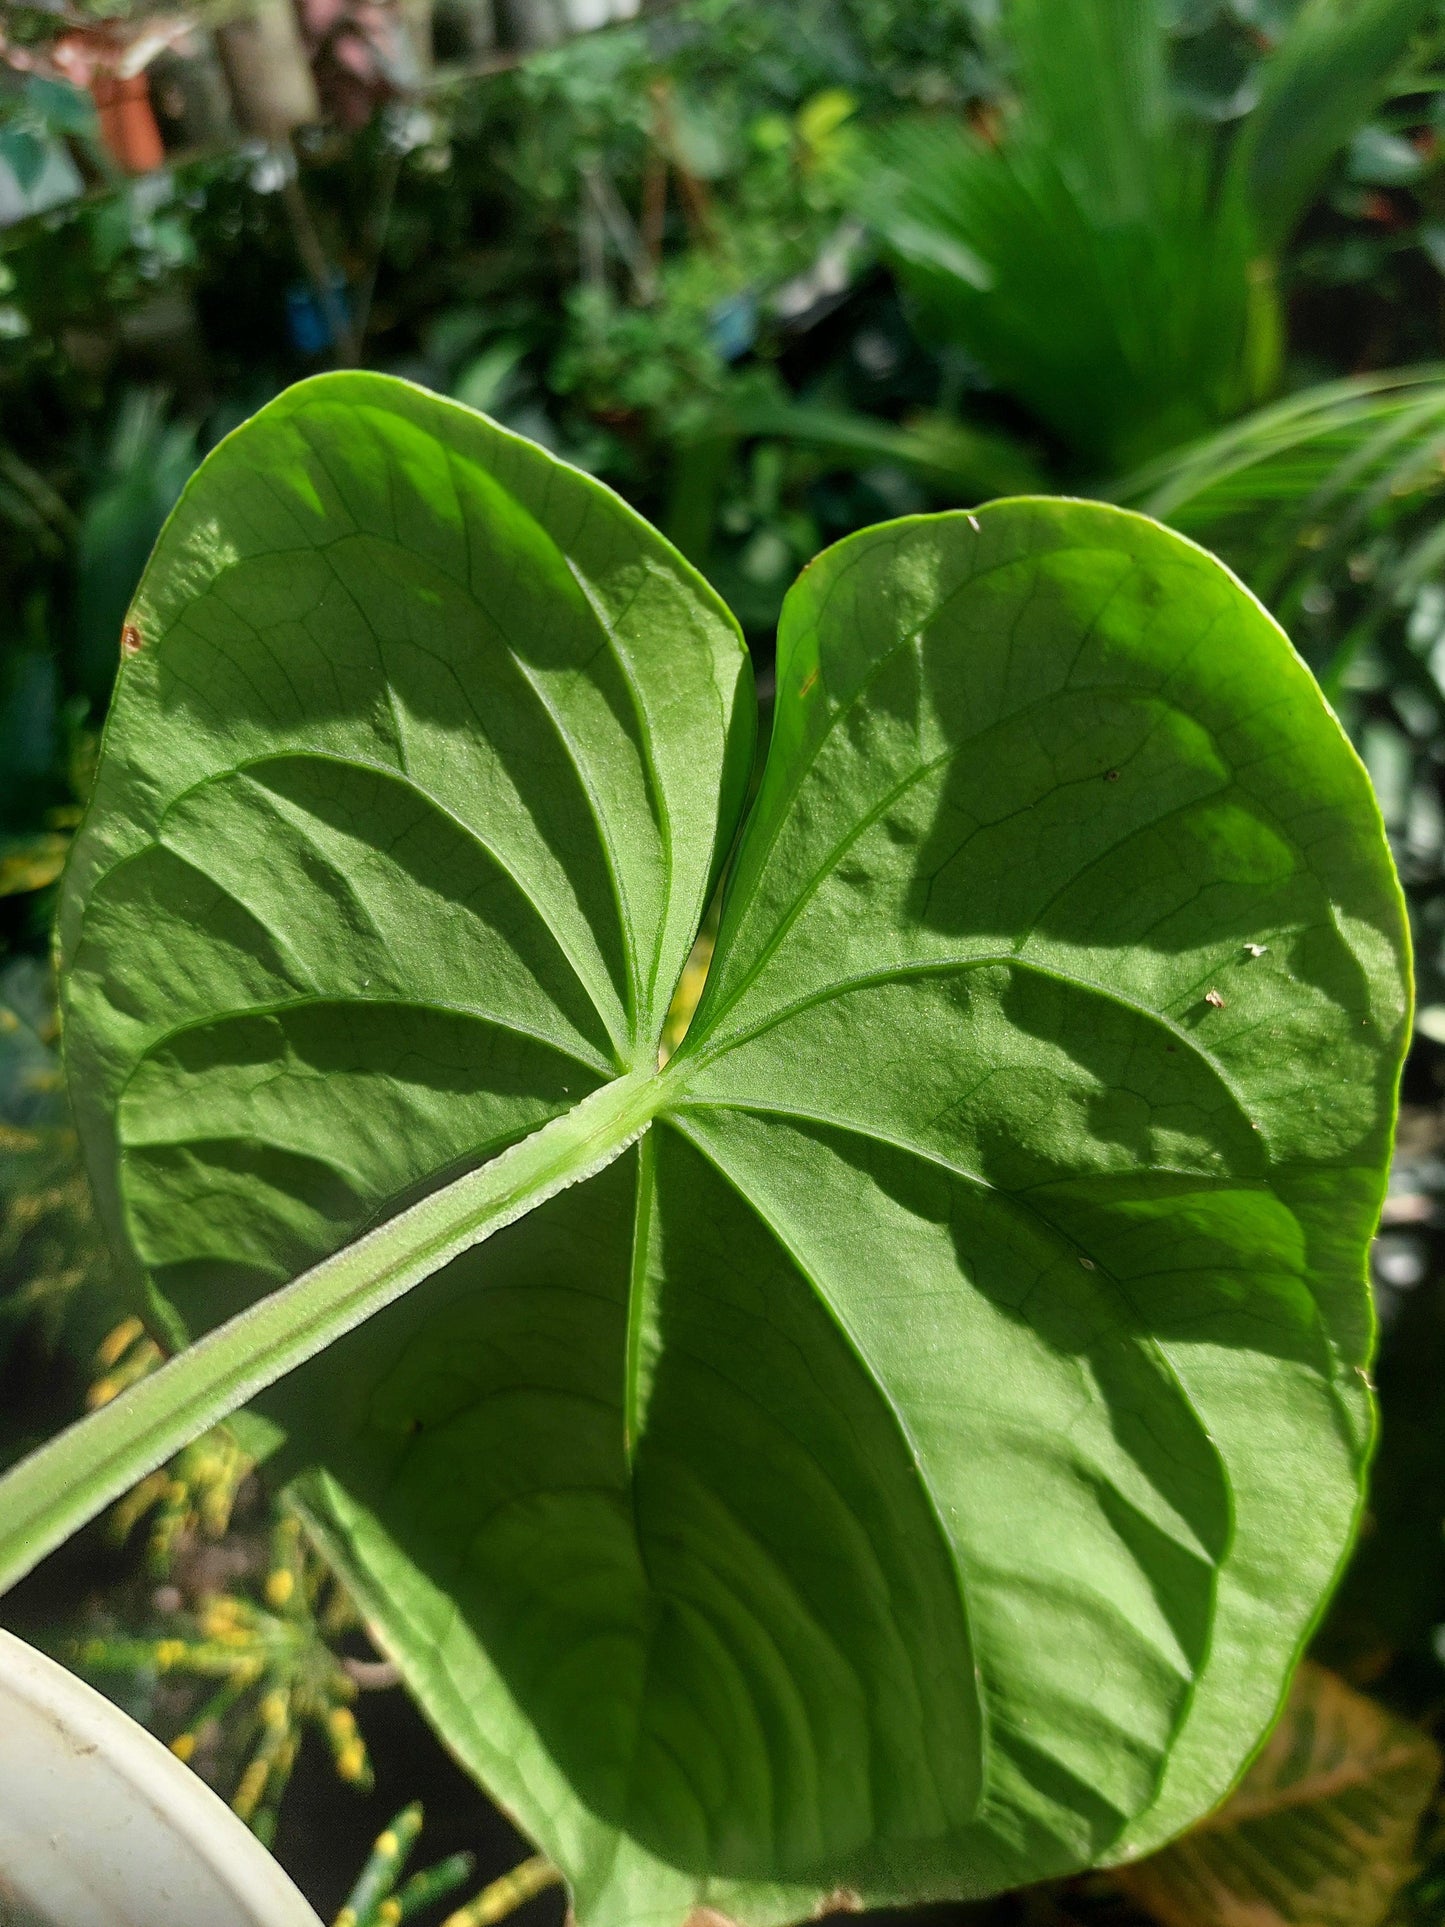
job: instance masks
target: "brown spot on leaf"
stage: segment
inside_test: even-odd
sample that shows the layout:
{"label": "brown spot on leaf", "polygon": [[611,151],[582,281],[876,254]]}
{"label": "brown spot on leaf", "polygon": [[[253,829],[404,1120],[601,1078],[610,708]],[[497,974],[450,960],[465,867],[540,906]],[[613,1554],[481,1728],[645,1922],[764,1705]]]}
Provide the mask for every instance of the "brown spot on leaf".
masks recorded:
{"label": "brown spot on leaf", "polygon": [[799,687],[799,698],[806,697],[811,691],[818,681],[818,670],[816,666],[807,676]]}
{"label": "brown spot on leaf", "polygon": [[138,654],[142,646],[142,637],[138,628],[132,624],[126,624],[121,631],[120,651],[123,661]]}
{"label": "brown spot on leaf", "polygon": [[1110,769],[1105,774],[1105,781],[1110,782],[1115,782],[1119,780],[1120,776],[1120,772],[1116,769]]}

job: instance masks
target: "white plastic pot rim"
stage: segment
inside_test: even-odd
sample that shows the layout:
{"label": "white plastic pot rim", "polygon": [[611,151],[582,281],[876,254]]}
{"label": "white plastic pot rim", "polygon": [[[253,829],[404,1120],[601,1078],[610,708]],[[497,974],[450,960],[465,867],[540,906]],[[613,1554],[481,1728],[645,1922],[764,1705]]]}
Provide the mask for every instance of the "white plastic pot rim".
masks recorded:
{"label": "white plastic pot rim", "polygon": [[261,1844],[203,1782],[142,1727],[62,1667],[0,1630],[0,1922],[6,1927],[262,1927],[321,1927],[317,1916]]}

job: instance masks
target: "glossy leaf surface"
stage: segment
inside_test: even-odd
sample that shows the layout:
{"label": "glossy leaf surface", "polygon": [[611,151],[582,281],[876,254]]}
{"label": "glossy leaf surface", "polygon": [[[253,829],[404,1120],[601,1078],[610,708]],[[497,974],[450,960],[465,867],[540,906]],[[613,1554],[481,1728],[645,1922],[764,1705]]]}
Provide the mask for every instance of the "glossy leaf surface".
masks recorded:
{"label": "glossy leaf surface", "polygon": [[1216,562],[1143,519],[1097,505],[1027,500],[870,530],[806,570],[783,615],[773,743],[734,861],[709,985],[681,1050],[648,1086],[667,1003],[740,814],[750,718],[744,656],[723,610],[680,560],[604,490],[468,413],[375,377],[341,376],[295,389],[222,447],[189,490],[152,563],[65,909],[70,1063],[96,1171],[173,1327],[197,1330],[553,1117],[612,1079],[654,1122],[616,1135],[614,1162],[456,1259],[269,1396],[305,1506],[437,1726],[567,1876],[586,1922],[678,1921],[699,1905],[763,1924],[834,1902],[982,1892],[1150,1850],[1222,1796],[1269,1717],[1352,1527],[1369,1428],[1364,1250],[1379,1206],[1408,997],[1400,903],[1364,774],[1281,633]]}

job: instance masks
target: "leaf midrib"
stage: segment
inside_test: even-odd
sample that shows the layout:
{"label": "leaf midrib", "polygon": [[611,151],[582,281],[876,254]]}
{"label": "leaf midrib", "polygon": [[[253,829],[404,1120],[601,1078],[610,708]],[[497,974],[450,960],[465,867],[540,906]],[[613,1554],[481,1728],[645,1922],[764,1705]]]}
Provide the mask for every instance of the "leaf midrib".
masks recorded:
{"label": "leaf midrib", "polygon": [[[630,1054],[604,1003],[616,1000],[600,943],[597,949],[611,995],[603,1001],[549,918],[512,870],[474,827],[460,819],[412,776],[395,711],[396,693],[391,676],[386,674],[384,644],[352,587],[336,570],[331,551],[357,542],[371,540],[390,544],[414,561],[421,559],[475,607],[495,632],[499,654],[509,662],[518,685],[526,688],[550,727],[572,770],[596,831],[607,873],[623,951],[623,964],[628,1000],[626,1031],[635,1044],[639,1026],[651,1016],[639,1006],[643,988],[637,926],[628,908],[625,884],[610,823],[587,774],[572,737],[511,640],[509,628],[491,602],[483,599],[469,574],[465,582],[434,556],[420,558],[405,548],[394,529],[388,533],[360,526],[353,517],[351,529],[324,542],[290,545],[245,554],[215,572],[206,583],[206,594],[216,593],[231,616],[242,624],[275,664],[300,707],[284,656],[277,652],[263,632],[221,598],[217,591],[227,575],[263,556],[269,561],[285,555],[322,558],[330,578],[347,598],[378,653],[391,706],[399,768],[390,769],[361,757],[343,756],[302,746],[280,754],[303,758],[311,757],[371,771],[409,785],[416,794],[458,827],[508,875],[549,930],[611,1038],[617,1057],[616,1069],[623,1069]],[[527,519],[575,581],[584,604],[598,631],[600,645],[617,667],[627,687],[643,742],[644,789],[662,812],[658,821],[665,879],[664,906],[670,906],[673,875],[670,821],[659,785],[647,725],[633,679],[606,620],[599,613],[595,599],[566,552],[530,513]],[[157,830],[170,810],[196,790],[237,771],[278,757],[257,757],[220,768],[170,800],[157,823]],[[469,702],[468,708],[481,737],[504,769],[506,761],[496,750],[480,716]],[[390,646],[413,649],[424,655],[436,655],[414,637],[395,638]],[[180,624],[179,618],[162,633],[153,646],[156,654]],[[568,866],[548,844],[548,849],[562,874],[571,882]],[[469,543],[470,527],[458,497],[458,513]],[[244,674],[241,663],[231,653],[223,651],[233,668]],[[91,896],[99,882],[119,865],[112,865],[91,886]],[[585,926],[591,927],[578,899],[578,908]],[[652,977],[654,981],[661,958],[654,957]],[[258,698],[264,692],[252,682]],[[82,920],[91,900],[88,896]]]}
{"label": "leaf midrib", "polygon": [[[1029,1217],[1067,1252],[1077,1254],[1080,1247],[1035,1205],[919,1147],[844,1121],[740,1103],[710,1103],[683,1096],[655,1122],[672,1125],[718,1173],[779,1246],[844,1340],[897,1427],[937,1531],[947,1565],[954,1577],[961,1609],[974,1653],[980,1723],[980,1793],[975,1819],[987,1808],[993,1761],[993,1712],[975,1633],[976,1618],[971,1605],[968,1576],[947,1532],[940,1503],[926,1474],[921,1450],[883,1379],[813,1271],[743,1183],[720,1160],[715,1148],[685,1128],[689,1108],[735,1110],[748,1114],[794,1116],[867,1141],[878,1142],[975,1185]],[[1211,1599],[1216,1601],[1220,1579],[1236,1543],[1237,1503],[1230,1472],[1180,1379],[1176,1366],[1154,1339],[1134,1333],[1169,1383],[1209,1448],[1227,1508],[1228,1524],[1219,1556],[1212,1558],[1200,1547],[1180,1548],[1204,1559],[1211,1571]],[[1160,1796],[1170,1765],[1174,1741],[1185,1729],[1212,1653],[1218,1613],[1211,1609],[1208,1634],[1186,1680],[1172,1730],[1171,1745],[1162,1750],[1152,1788],[1153,1798]],[[1126,1308],[1130,1326],[1138,1325],[1138,1312],[1130,1292],[1108,1267],[1091,1259],[1094,1270]]]}
{"label": "leaf midrib", "polygon": [[1119,991],[1007,950],[931,959],[890,966],[831,983],[759,1019],[752,1028],[718,1041],[714,1048],[706,1041],[685,1057],[687,1037],[671,1061],[694,1076],[774,1028],[815,1007],[871,987],[934,976],[950,976],[990,965],[1022,970],[1088,995],[1096,996],[1165,1031],[1206,1068],[1229,1097],[1243,1123],[1259,1141],[1266,1163],[1274,1163],[1263,1128],[1256,1128],[1243,1099],[1218,1061],[1195,1041],[1195,1034],[1182,1028],[1163,1013],[1129,999]]}
{"label": "leaf midrib", "polygon": [[[660,777],[653,732],[631,664],[618,639],[617,629],[643,590],[640,582],[615,619],[606,613],[591,582],[571,555],[564,555],[566,565],[586,599],[627,688],[638,728],[646,777],[645,788],[656,810],[664,877],[664,891],[658,915],[658,940],[655,944],[645,998],[635,1014],[636,1042],[645,1043],[647,1031],[655,1025],[658,978],[663,963],[663,943],[670,930],[676,874],[674,830],[667,790]],[[641,991],[640,966],[636,934],[629,929],[630,954],[638,968],[638,987]],[[694,927],[701,918],[703,905],[695,906]]]}
{"label": "leaf midrib", "polygon": [[[651,1009],[638,1004],[643,991],[638,929],[628,907],[626,883],[610,823],[573,740],[548,697],[531,674],[493,600],[484,600],[478,587],[472,556],[472,523],[456,480],[459,451],[441,440],[466,553],[466,581],[432,557],[426,560],[473,602],[494,628],[504,652],[547,716],[569,760],[598,833],[623,943],[632,1042],[637,1043],[639,1027],[651,1022]],[[658,933],[665,931],[673,883],[673,853],[670,816],[664,788],[658,780],[650,729],[635,680],[619,646],[611,619],[605,614],[589,580],[543,522],[514,495],[511,508],[574,580],[606,650],[628,689],[641,740],[645,788],[659,813],[658,824],[666,883]],[[655,953],[648,995],[650,999],[661,957]],[[393,482],[391,461],[382,459],[390,492]],[[401,549],[394,518],[390,542]],[[599,1007],[598,1013],[611,1035],[612,1027]],[[374,533],[353,525],[357,536]]]}
{"label": "leaf midrib", "polygon": [[[981,1666],[974,1616],[968,1596],[968,1583],[960,1561],[954,1556],[936,1494],[924,1472],[922,1456],[912,1432],[867,1355],[814,1276],[787,1239],[735,1175],[717,1157],[714,1148],[687,1128],[685,1110],[669,1108],[656,1121],[670,1125],[713,1168],[751,1214],[757,1218],[826,1313],[895,1425],[935,1530],[954,1584],[959,1607],[975,1661],[974,1673],[979,1719],[980,1782],[977,1814],[986,1801],[992,1752],[992,1711]],[[914,1674],[923,1704],[927,1702],[927,1681]],[[946,1809],[947,1803],[935,1787],[939,1805]]]}
{"label": "leaf midrib", "polygon": [[[1081,690],[1065,685],[1000,717],[961,742],[916,765],[862,815],[857,817],[804,883],[782,915],[776,919],[774,931],[741,980],[713,1014],[707,1032],[714,1035],[723,1019],[757,984],[801,916],[850,849],[907,791],[967,751],[974,751],[996,731],[1022,721],[1040,709],[1067,699],[1123,694],[1140,697],[1138,686],[1095,684]],[[1097,862],[1104,861],[1138,835],[1153,829],[1170,815],[1199,806],[1232,786],[1225,784],[1129,829],[1113,844],[1071,874],[1055,895],[1062,895]],[[1038,798],[1002,815],[979,823],[954,853],[954,862],[977,836],[992,832],[1039,807]],[[1052,797],[1097,781],[1097,774],[1057,783],[1048,794]],[[1183,714],[1163,697],[1147,692],[1144,700],[1156,703],[1166,714]],[[1052,902],[1050,898],[1018,942],[1025,943]]]}
{"label": "leaf midrib", "polygon": [[[1022,1190],[994,1185],[984,1177],[921,1145],[856,1122],[790,1108],[744,1101],[684,1099],[663,1117],[670,1122],[692,1110],[736,1111],[745,1115],[788,1119],[887,1147],[973,1186],[1012,1209],[1046,1233],[1064,1255],[1087,1257],[1092,1274],[1109,1287],[1126,1308],[1133,1338],[1151,1355],[1174,1383],[1182,1402],[1198,1418],[1173,1366],[1154,1338],[1150,1337],[1130,1288],[1106,1263],[1086,1249],[1029,1196],[1032,1191],[1047,1188],[1048,1182]],[[1230,1495],[1231,1529],[1224,1556],[1214,1562],[1202,1547],[1190,1549],[1216,1567],[1221,1566],[1232,1542],[1234,1508],[1228,1470],[1211,1439],[1211,1455],[1219,1470],[1224,1490]],[[1230,1184],[1236,1190],[1242,1181],[1247,1188],[1273,1192],[1266,1180],[1202,1179],[1206,1186]],[[821,1301],[833,1312],[826,1294],[809,1276]],[[756,1214],[770,1224],[756,1203],[749,1199]],[[1201,1176],[1189,1171],[1165,1175]],[[744,1196],[740,1182],[734,1180],[734,1189]],[[1201,1435],[1208,1438],[1200,1419]],[[1151,1164],[1151,1173],[1162,1169]]]}
{"label": "leaf midrib", "polygon": [[[765,874],[798,795],[835,730],[866,696],[878,676],[906,649],[918,649],[927,630],[938,621],[950,604],[989,576],[1026,564],[1030,557],[1011,555],[972,573],[935,603],[917,625],[874,660],[847,699],[833,707],[784,794],[771,806],[773,815],[761,853],[752,865],[749,898],[755,893],[758,880]],[[866,561],[870,552],[862,538],[853,538],[857,545],[844,566],[831,577],[821,602],[810,614],[805,634],[817,636],[824,626],[826,608],[847,576]],[[786,627],[786,604],[780,629],[779,651],[781,674],[790,674],[798,642]],[[734,995],[731,991],[716,1013],[720,1017],[748,987],[755,970]],[[791,706],[798,699],[789,688],[781,693],[779,700]],[[743,838],[747,837],[757,804],[743,823]],[[705,1015],[710,1026],[716,1019],[710,1010]],[[923,522],[942,518],[922,516],[913,519]],[[748,854],[745,841],[738,856]]]}
{"label": "leaf midrib", "polygon": [[[79,954],[92,909],[105,907],[99,900],[103,886],[128,867],[160,849],[219,889],[274,939],[279,935],[262,916],[181,848],[163,839],[167,821],[178,808],[207,789],[279,762],[317,762],[360,771],[408,791],[450,825],[506,878],[549,936],[561,960],[566,964],[585,1002],[601,1022],[619,1057],[609,1065],[599,1052],[593,1066],[611,1076],[622,1070],[623,1042],[568,943],[562,937],[548,913],[525,886],[514,869],[475,828],[456,815],[408,772],[360,758],[302,748],[246,759],[213,771],[176,795],[162,812],[147,842],[117,859],[93,878],[76,927],[71,958]],[[576,1052],[553,1040],[556,1048],[574,1056]],[[456,899],[446,899],[466,912],[468,906]],[[198,1019],[199,1027],[217,1019]],[[346,995],[330,1001],[352,1001]],[[544,996],[551,997],[543,985],[538,985]],[[588,921],[578,905],[584,927]]]}
{"label": "leaf midrib", "polygon": [[[1052,702],[1113,694],[1156,702],[1170,713],[1186,715],[1215,742],[1214,732],[1168,697],[1168,687],[1184,664],[1176,662],[1158,686],[1144,689],[1137,683],[1073,685],[1072,672],[1105,612],[1139,564],[1131,555],[1084,628],[1067,678],[1043,696],[1020,703],[926,763],[915,766],[887,796],[854,825],[804,885],[745,974],[716,1007],[703,1013],[710,1032],[756,983],[805,906],[853,842],[899,796],[929,772],[976,746],[995,730],[1014,724]],[[870,664],[855,691],[832,709],[785,795],[773,807],[773,820],[763,850],[753,865],[749,891],[750,902],[767,869],[797,797],[839,723],[851,714],[878,678],[906,649],[919,649],[925,637],[953,604],[989,577],[1034,562],[1033,553],[1006,557],[968,575],[938,599],[916,625]],[[869,549],[860,542],[857,552],[828,584],[818,608],[811,615],[806,633],[815,634],[824,626],[826,608],[849,573],[867,559]],[[1096,544],[1074,542],[1049,548],[1048,556],[1103,553]],[[1201,647],[1220,616],[1217,612],[1191,644],[1190,657]],[[1015,632],[1038,586],[1032,580],[1022,606],[1013,614]],[[936,518],[921,516],[915,520],[925,523]]]}

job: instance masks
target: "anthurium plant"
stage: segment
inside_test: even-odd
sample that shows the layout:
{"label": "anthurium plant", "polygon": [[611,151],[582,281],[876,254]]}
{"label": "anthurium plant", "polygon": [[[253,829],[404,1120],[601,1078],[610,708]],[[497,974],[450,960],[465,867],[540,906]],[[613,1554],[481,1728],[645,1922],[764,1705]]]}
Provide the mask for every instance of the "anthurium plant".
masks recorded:
{"label": "anthurium plant", "polygon": [[[1029,498],[867,529],[809,565],[782,613],[770,742],[755,784],[753,678],[735,622],[699,575],[606,488],[469,410],[388,378],[346,372],[291,388],[210,455],[167,523],[132,611],[92,803],[68,869],[59,930],[69,1083],[99,1202],[168,1363],[0,1481],[0,1574],[7,1582],[187,1438],[258,1397],[276,1469],[444,1738],[562,1871],[585,1927],[662,1927],[720,1915],[758,1927],[836,1908],[986,1893],[1147,1853],[1222,1798],[1266,1730],[1352,1533],[1371,1436],[1366,1250],[1382,1197],[1410,993],[1404,913],[1368,780],[1307,671],[1263,608],[1208,553],[1141,516],[1094,503]],[[701,1000],[673,1054],[661,1048],[670,1002],[722,880],[715,951]]]}

